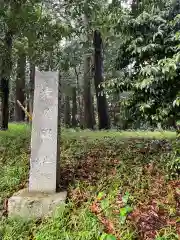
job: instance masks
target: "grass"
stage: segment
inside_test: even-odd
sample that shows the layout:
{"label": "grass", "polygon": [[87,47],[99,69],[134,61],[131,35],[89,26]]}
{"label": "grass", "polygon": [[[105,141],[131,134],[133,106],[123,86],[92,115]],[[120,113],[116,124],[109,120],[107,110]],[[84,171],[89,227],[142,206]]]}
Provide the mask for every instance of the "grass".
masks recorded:
{"label": "grass", "polygon": [[[68,187],[68,198],[65,210],[58,209],[54,217],[45,219],[41,221],[25,221],[21,219],[9,219],[4,216],[1,217],[0,224],[0,239],[6,240],[10,239],[14,240],[18,239],[55,240],[59,239],[66,240],[121,240],[145,239],[168,240],[174,240],[178,239],[179,226],[178,211],[179,205],[179,181],[168,181],[167,176],[168,173],[166,167],[172,157],[169,153],[169,143],[161,140],[165,140],[172,141],[175,137],[175,132],[126,132],[104,131],[100,132],[82,131],[69,130],[62,130],[61,159],[61,188]],[[5,208],[6,199],[19,189],[25,186],[28,178],[29,160],[30,128],[26,125],[11,124],[10,129],[6,132],[0,132],[0,165],[1,169],[0,176],[0,204],[1,212],[5,214],[6,206]],[[157,143],[153,139],[158,139],[161,141]]]}
{"label": "grass", "polygon": [[114,131],[92,131],[88,130],[80,131],[76,131],[72,129],[67,130],[62,131],[62,135],[63,134],[67,135],[68,132],[71,133],[71,136],[82,138],[95,139],[110,138],[114,137],[118,139],[138,138],[149,139],[167,139],[171,140],[176,138],[176,133],[172,131]]}
{"label": "grass", "polygon": [[[133,138],[158,139],[167,139],[171,140],[176,138],[176,133],[173,131],[114,131],[92,131],[88,130],[80,131],[72,129],[62,129],[62,136],[64,137],[68,136],[69,138],[69,133],[71,134],[71,138],[75,137],[82,138],[87,137],[85,138],[92,139],[98,139],[115,137],[119,139],[122,138],[122,139],[129,138]],[[4,137],[9,136],[16,137],[19,135],[25,134],[29,133],[30,129],[30,127],[26,124],[10,124],[9,126],[9,130],[6,132],[1,132],[0,137]]]}

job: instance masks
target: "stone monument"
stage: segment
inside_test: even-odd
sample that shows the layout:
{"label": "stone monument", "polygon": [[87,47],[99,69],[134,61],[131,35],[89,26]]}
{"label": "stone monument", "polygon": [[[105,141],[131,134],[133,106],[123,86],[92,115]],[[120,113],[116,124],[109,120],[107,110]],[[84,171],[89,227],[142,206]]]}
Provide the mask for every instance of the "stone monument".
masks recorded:
{"label": "stone monument", "polygon": [[29,180],[29,185],[28,189],[24,189],[13,195],[8,202],[8,212],[9,216],[16,216],[37,218],[46,216],[54,212],[57,206],[65,201],[67,193],[65,192],[58,192],[58,188],[60,176],[59,171],[60,165],[59,161],[60,151],[59,153],[60,145],[59,141],[60,135],[60,100],[59,102],[60,95],[59,76],[58,72],[42,72],[36,71],[34,98],[34,108],[32,122],[31,147],[30,169]]}

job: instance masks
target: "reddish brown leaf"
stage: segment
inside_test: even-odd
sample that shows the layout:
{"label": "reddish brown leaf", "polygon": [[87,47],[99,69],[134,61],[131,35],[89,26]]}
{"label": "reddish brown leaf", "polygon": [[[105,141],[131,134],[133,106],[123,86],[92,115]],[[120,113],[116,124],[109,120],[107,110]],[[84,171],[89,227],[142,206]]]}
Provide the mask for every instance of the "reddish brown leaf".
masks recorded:
{"label": "reddish brown leaf", "polygon": [[115,229],[113,223],[109,220],[104,217],[101,217],[101,222],[104,226],[105,230],[106,233],[110,234],[114,234],[115,233]]}
{"label": "reddish brown leaf", "polygon": [[95,201],[90,207],[91,212],[95,214],[99,214],[101,211],[101,210],[99,206]]}

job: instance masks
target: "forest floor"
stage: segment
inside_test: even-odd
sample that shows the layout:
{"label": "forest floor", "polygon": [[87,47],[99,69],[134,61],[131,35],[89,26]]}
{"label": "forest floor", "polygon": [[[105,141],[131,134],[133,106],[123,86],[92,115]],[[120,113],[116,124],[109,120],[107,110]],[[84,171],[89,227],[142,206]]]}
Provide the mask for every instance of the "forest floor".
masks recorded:
{"label": "forest floor", "polygon": [[171,144],[176,134],[172,132],[117,132],[113,131],[105,132],[96,132],[86,131],[78,132],[71,130],[62,130],[61,157],[61,181],[62,188],[68,188],[68,198],[65,210],[59,209],[54,217],[45,219],[41,221],[27,221],[20,219],[7,219],[7,199],[15,192],[27,185],[29,165],[30,143],[30,129],[25,125],[11,125],[9,131],[0,133],[0,239],[5,240],[26,240],[30,239],[43,240],[125,240],[141,239],[172,240],[179,239],[180,233],[180,181],[176,180],[168,180],[167,166],[172,161]]}

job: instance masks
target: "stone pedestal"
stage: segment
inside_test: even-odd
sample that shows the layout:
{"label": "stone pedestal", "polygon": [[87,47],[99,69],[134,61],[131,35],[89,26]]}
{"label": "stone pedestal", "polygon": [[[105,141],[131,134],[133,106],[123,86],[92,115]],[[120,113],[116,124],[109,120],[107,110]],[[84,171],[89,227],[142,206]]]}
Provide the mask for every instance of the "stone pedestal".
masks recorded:
{"label": "stone pedestal", "polygon": [[23,189],[16,193],[9,199],[8,203],[8,207],[9,217],[14,217],[18,216],[19,217],[32,219],[33,218],[42,218],[44,217],[53,215],[54,211],[56,210],[58,206],[65,204],[66,196],[67,196],[67,192],[58,192],[53,194],[49,194],[37,193],[29,192],[28,189]]}
{"label": "stone pedestal", "polygon": [[14,195],[9,199],[8,206],[8,211],[10,216],[35,217],[42,217],[48,215],[48,212],[52,212],[55,208],[58,205],[65,201],[67,192],[57,193],[60,177],[59,171],[60,167],[60,163],[59,159],[60,155],[60,144],[59,140],[60,136],[60,91],[59,76],[58,72],[42,72],[36,71],[35,78],[34,103],[33,118],[32,123],[31,146],[30,171],[29,182],[29,186],[28,190],[23,190]]}

